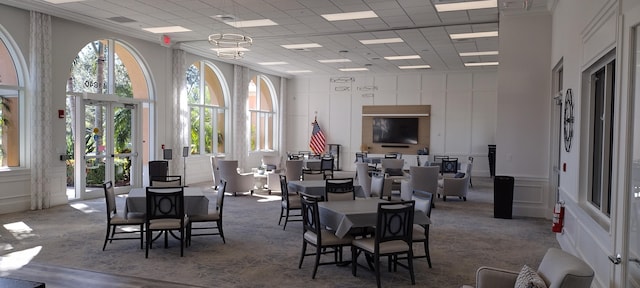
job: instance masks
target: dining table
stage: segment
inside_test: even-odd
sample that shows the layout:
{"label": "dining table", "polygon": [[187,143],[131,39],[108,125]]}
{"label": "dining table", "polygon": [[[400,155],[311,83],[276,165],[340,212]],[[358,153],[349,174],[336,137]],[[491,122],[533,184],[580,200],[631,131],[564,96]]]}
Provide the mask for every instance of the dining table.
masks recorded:
{"label": "dining table", "polygon": [[[188,215],[208,214],[209,199],[205,196],[202,188],[194,187],[184,187],[184,199],[185,213]],[[146,187],[131,188],[125,203],[125,216],[129,213],[146,213]]]}
{"label": "dining table", "polygon": [[[321,224],[334,228],[336,237],[342,238],[347,235],[352,228],[371,227],[377,225],[377,214],[378,204],[382,202],[391,202],[383,199],[373,198],[366,198],[358,199],[354,200],[342,201],[332,201],[318,202],[320,220]],[[423,211],[415,210],[414,219],[414,224],[431,224],[431,220]]]}
{"label": "dining table", "polygon": [[[297,181],[288,181],[288,189],[290,193],[294,192],[296,193],[300,192],[311,195],[318,196],[325,196],[326,186],[326,180],[307,180],[301,181],[295,180]],[[358,197],[364,198],[366,197],[362,188],[360,185],[354,184],[355,196]]]}

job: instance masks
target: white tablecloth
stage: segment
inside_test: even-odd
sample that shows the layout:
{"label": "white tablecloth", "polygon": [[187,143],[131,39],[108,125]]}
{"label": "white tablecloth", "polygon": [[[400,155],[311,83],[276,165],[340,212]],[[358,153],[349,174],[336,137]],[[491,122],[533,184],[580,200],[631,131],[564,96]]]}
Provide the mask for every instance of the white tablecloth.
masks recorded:
{"label": "white tablecloth", "polygon": [[[203,190],[201,188],[191,187],[184,187],[185,204],[185,211],[188,215],[207,214],[209,202],[208,198],[204,196]],[[125,215],[130,212],[146,213],[146,188],[132,188],[126,199],[125,211]]]}

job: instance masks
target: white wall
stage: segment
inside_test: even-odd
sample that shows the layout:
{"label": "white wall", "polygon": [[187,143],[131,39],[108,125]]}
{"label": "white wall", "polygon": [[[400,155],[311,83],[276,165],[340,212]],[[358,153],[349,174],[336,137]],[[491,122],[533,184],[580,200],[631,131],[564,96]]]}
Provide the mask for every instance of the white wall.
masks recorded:
{"label": "white wall", "polygon": [[[289,82],[288,112],[285,123],[288,132],[286,140],[286,151],[309,150],[308,146],[312,128],[311,124],[317,111],[318,121],[329,143],[341,145],[341,165],[343,170],[355,171],[354,161],[356,152],[360,151],[362,132],[362,105],[431,105],[431,134],[430,155],[443,154],[462,157],[474,156],[474,176],[489,176],[488,153],[487,144],[494,144],[496,125],[496,73],[494,69],[478,70],[471,72],[430,72],[411,74],[385,75],[355,74],[346,77],[353,77],[354,82],[342,83],[331,82],[331,76],[301,77],[293,79]],[[375,87],[371,91],[363,87]]]}

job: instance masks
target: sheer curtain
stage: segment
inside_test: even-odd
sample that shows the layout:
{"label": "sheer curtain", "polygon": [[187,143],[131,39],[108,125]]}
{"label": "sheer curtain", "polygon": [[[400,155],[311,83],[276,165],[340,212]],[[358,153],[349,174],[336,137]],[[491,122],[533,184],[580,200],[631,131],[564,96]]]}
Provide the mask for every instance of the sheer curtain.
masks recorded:
{"label": "sheer curtain", "polygon": [[171,140],[171,147],[173,150],[173,160],[170,161],[170,172],[173,175],[182,175],[184,180],[185,176],[183,174],[185,164],[183,160],[182,155],[182,148],[189,146],[189,140],[188,136],[189,126],[189,113],[186,94],[186,51],[175,48],[172,53],[173,63],[172,78],[174,83],[173,84],[172,104],[174,108],[173,111],[174,116],[173,121],[174,133]]}
{"label": "sheer curtain", "polygon": [[52,137],[52,118],[51,111],[52,107],[51,52],[51,16],[36,12],[30,11],[30,40],[29,61],[30,77],[28,86],[33,105],[29,105],[29,114],[32,120],[31,130],[31,210],[38,210],[50,207],[52,189],[50,172],[55,154],[50,141]]}
{"label": "sheer curtain", "polygon": [[246,168],[249,148],[249,133],[247,133],[247,123],[248,119],[247,106],[249,78],[249,69],[246,67],[234,65],[234,82],[232,100],[232,104],[233,122],[234,126],[232,130],[233,132],[233,159],[238,159],[239,167]]}

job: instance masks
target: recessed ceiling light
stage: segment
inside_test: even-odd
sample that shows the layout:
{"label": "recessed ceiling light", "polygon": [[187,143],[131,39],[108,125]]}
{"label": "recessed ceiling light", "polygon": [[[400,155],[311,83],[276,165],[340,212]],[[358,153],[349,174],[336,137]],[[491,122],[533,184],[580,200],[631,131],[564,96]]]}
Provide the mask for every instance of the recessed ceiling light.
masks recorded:
{"label": "recessed ceiling light", "polygon": [[462,57],[471,56],[486,56],[493,55],[497,55],[500,53],[497,51],[482,51],[480,52],[463,52],[458,54]]}
{"label": "recessed ceiling light", "polygon": [[408,55],[404,56],[390,56],[384,57],[384,59],[389,60],[405,60],[414,59],[418,59],[422,58],[418,55]]}
{"label": "recessed ceiling light", "polygon": [[192,31],[189,29],[185,28],[181,26],[167,26],[165,27],[158,27],[142,28],[143,30],[157,34],[170,33],[185,32]]}
{"label": "recessed ceiling light", "polygon": [[366,45],[377,44],[383,44],[396,43],[400,43],[404,42],[403,39],[399,38],[385,38],[383,39],[375,39],[363,40],[359,40],[362,44]]}
{"label": "recessed ceiling light", "polygon": [[292,70],[291,71],[287,71],[285,72],[293,74],[304,73],[310,73],[314,71],[308,70]]}
{"label": "recessed ceiling light", "polygon": [[484,0],[482,1],[459,2],[457,3],[435,4],[435,7],[438,12],[456,11],[465,10],[481,9],[490,8],[497,8],[497,0]]}
{"label": "recessed ceiling light", "polygon": [[241,52],[245,52],[250,51],[250,50],[244,47],[235,48],[235,47],[233,48],[211,48],[211,50],[218,52],[236,52],[234,51]]}
{"label": "recessed ceiling light", "polygon": [[278,61],[280,62],[263,62],[257,63],[264,66],[266,66],[281,65],[285,65],[289,63],[282,61]]}
{"label": "recessed ceiling light", "polygon": [[464,63],[465,66],[468,67],[487,66],[494,66],[499,65],[499,62],[473,62],[469,63]]}
{"label": "recessed ceiling light", "polygon": [[370,69],[366,68],[340,68],[339,71],[348,72],[363,71],[367,71]]}
{"label": "recessed ceiling light", "polygon": [[360,19],[373,18],[377,18],[378,16],[375,12],[371,11],[360,11],[358,12],[337,13],[333,14],[322,14],[321,16],[325,18],[326,20],[331,21],[353,20]]}
{"label": "recessed ceiling light", "polygon": [[86,0],[44,0],[44,1],[55,4],[60,4],[76,2],[81,2]]}
{"label": "recessed ceiling light", "polygon": [[319,44],[315,43],[306,43],[304,44],[291,44],[281,45],[281,47],[288,49],[301,49],[314,48],[318,48],[323,47]]}
{"label": "recessed ceiling light", "polygon": [[399,69],[428,69],[432,67],[429,65],[412,65],[410,66],[398,66]]}
{"label": "recessed ceiling light", "polygon": [[257,20],[252,20],[238,21],[234,21],[224,22],[227,24],[234,27],[239,28],[259,27],[268,26],[273,26],[278,25],[277,23],[269,19],[261,19]]}
{"label": "recessed ceiling light", "polygon": [[331,59],[317,60],[318,62],[323,63],[338,63],[351,62],[351,60],[349,59],[344,58],[342,59]]}
{"label": "recessed ceiling light", "polygon": [[455,40],[456,39],[468,39],[472,38],[493,37],[497,37],[498,35],[498,31],[486,31],[488,32],[484,32],[464,33],[450,34],[450,38]]}

